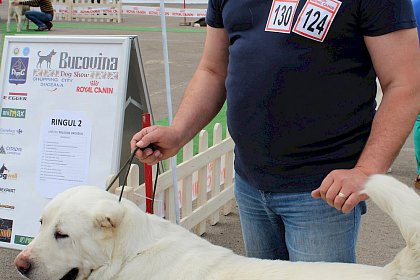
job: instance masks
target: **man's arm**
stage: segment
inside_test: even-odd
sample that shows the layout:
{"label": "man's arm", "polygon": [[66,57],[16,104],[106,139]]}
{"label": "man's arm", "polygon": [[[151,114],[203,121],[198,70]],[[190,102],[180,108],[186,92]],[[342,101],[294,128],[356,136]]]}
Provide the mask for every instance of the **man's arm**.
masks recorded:
{"label": "man's arm", "polygon": [[407,29],[377,37],[366,37],[365,41],[371,56],[378,77],[383,91],[383,98],[381,103],[375,116],[370,136],[363,152],[356,166],[362,168],[367,174],[378,173],[385,173],[390,166],[400,150],[413,127],[414,122],[420,110],[420,54],[419,41],[416,29]]}
{"label": "man's arm", "polygon": [[[420,52],[417,29],[405,29],[380,36],[364,38],[371,57],[384,94],[382,101],[374,118],[371,132],[366,145],[355,167],[348,170],[334,170],[326,177],[319,188],[313,191],[312,195],[317,198],[321,197],[332,206],[344,212],[349,212],[362,200],[367,198],[358,194],[369,175],[376,173],[385,173],[393,162],[413,127],[414,122],[420,110],[420,81],[419,77],[420,69]],[[337,196],[341,191],[342,195]]]}
{"label": "man's arm", "polygon": [[35,0],[23,1],[16,0],[12,3],[15,5],[25,5],[33,7],[39,7],[40,5],[40,4],[39,0]]}
{"label": "man's arm", "polygon": [[220,110],[226,99],[225,79],[227,74],[228,56],[228,50],[229,44],[227,35],[224,29],[218,28],[207,27],[207,35],[202,58],[186,90],[180,106],[173,122],[173,127],[177,129],[184,137],[181,146],[182,146],[192,139],[201,129],[211,121]]}
{"label": "man's arm", "polygon": [[225,81],[227,73],[229,40],[224,29],[208,27],[206,39],[202,57],[200,62],[191,80],[188,85],[178,110],[174,118],[172,125],[168,127],[158,126],[153,126],[143,129],[134,135],[130,143],[132,150],[136,146],[141,148],[146,147],[152,142],[158,149],[154,151],[148,149],[136,152],[136,157],[141,161],[150,164],[154,164],[161,160],[175,155],[179,149],[187,143],[207,124],[211,121],[220,110],[226,99]]}

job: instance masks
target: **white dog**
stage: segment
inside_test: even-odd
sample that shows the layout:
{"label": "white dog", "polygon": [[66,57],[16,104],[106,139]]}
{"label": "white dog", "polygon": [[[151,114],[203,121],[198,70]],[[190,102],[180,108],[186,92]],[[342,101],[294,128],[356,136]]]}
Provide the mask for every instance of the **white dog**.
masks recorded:
{"label": "white dog", "polygon": [[12,18],[16,20],[17,24],[17,32],[21,32],[21,23],[26,20],[26,30],[29,30],[29,21],[25,16],[25,12],[29,10],[30,8],[29,6],[23,5],[12,5],[12,3],[16,0],[9,0],[8,7],[8,11],[7,24],[6,31],[10,33],[10,26],[11,20]]}
{"label": "white dog", "polygon": [[117,197],[98,188],[86,186],[73,188],[59,195],[48,204],[43,213],[40,233],[27,248],[16,257],[15,263],[19,271],[29,279],[38,280],[110,280],[132,280],[136,279],[159,280],[184,279],[197,280],[260,280],[264,279],[283,280],[355,280],[420,279],[420,198],[414,191],[390,176],[375,175],[367,183],[364,192],[371,197],[378,206],[390,215],[398,225],[408,245],[395,258],[393,262],[382,268],[368,265],[318,262],[314,263],[262,260],[236,255],[229,249],[213,245],[183,228],[153,215],[146,214],[130,201],[124,200],[119,204]]}

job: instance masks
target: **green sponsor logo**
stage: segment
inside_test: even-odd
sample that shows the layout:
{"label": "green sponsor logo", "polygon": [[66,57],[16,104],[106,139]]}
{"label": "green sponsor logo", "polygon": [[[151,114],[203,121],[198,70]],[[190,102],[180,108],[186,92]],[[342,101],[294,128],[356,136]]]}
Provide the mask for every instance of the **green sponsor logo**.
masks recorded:
{"label": "green sponsor logo", "polygon": [[14,243],[16,244],[23,245],[27,245],[35,238],[33,237],[29,237],[25,236],[15,235]]}
{"label": "green sponsor logo", "polygon": [[1,115],[2,117],[15,118],[25,118],[26,114],[26,109],[7,108],[2,108]]}

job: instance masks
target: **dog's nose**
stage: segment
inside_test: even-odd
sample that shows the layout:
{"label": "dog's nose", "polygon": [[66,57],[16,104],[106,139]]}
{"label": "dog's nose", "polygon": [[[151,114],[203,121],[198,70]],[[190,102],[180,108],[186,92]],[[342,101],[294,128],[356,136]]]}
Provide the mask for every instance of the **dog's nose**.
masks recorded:
{"label": "dog's nose", "polygon": [[29,274],[27,273],[29,272],[31,268],[31,264],[29,262],[24,265],[26,266],[20,266],[18,265],[16,266],[18,271],[23,275]]}
{"label": "dog's nose", "polygon": [[21,252],[16,258],[14,262],[17,269],[22,275],[27,275],[31,268],[31,264],[27,257],[25,256],[24,252]]}

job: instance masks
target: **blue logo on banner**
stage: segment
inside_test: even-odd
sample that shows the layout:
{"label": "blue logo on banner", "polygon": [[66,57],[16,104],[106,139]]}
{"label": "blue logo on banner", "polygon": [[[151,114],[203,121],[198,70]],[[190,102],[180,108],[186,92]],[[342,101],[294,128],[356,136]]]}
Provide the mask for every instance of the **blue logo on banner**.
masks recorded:
{"label": "blue logo on banner", "polygon": [[29,58],[27,57],[12,57],[11,60],[11,64],[9,76],[9,83],[14,84],[23,84],[26,82]]}
{"label": "blue logo on banner", "polygon": [[28,56],[30,51],[29,47],[25,47],[23,50],[23,55]]}

